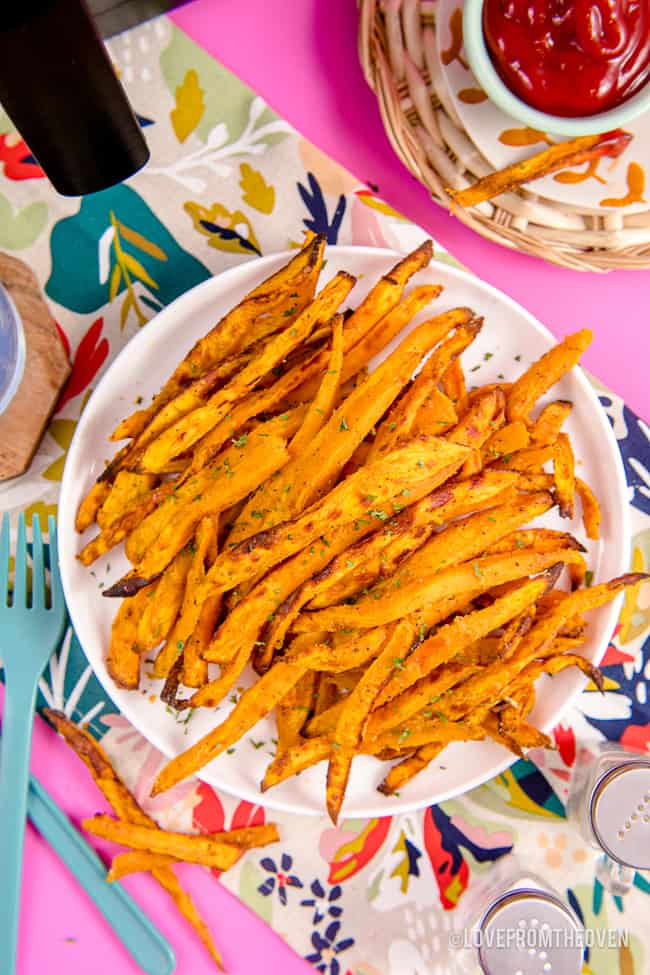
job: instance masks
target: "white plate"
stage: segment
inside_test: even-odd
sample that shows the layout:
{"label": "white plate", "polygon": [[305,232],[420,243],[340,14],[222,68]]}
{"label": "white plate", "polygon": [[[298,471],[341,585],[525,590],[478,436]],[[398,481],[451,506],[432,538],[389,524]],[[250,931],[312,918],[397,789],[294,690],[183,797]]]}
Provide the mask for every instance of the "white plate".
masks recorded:
{"label": "white plate", "polygon": [[[283,254],[255,260],[204,282],[166,308],[131,341],[108,369],[82,415],[67,457],[59,508],[59,547],[63,583],[70,614],[81,643],[99,679],[122,713],[166,756],[176,756],[223,719],[233,705],[226,701],[217,712],[196,710],[188,724],[178,723],[157,698],[162,683],[145,678],[140,692],[127,692],[114,686],[106,671],[104,656],[117,601],[102,597],[99,582],[117,579],[129,566],[120,549],[112,552],[93,565],[93,575],[74,558],[93,530],[82,539],[74,532],[75,509],[113,451],[106,439],[119,420],[132,411],[135,398],[150,399],[195,340],[254,286],[285,263],[290,255]],[[553,389],[552,397],[572,400],[575,406],[568,424],[582,474],[603,501],[602,541],[589,544],[589,559],[596,581],[617,575],[628,567],[628,532],[625,475],[609,423],[586,377],[577,368]],[[549,332],[513,301],[469,274],[437,262],[416,276],[416,283],[443,282],[445,290],[432,307],[436,313],[458,305],[468,305],[487,320],[480,336],[463,357],[468,377],[482,384],[496,380],[501,372],[510,380],[555,342]],[[345,815],[366,817],[393,814],[443,800],[486,781],[514,761],[511,754],[490,742],[452,743],[435,763],[397,796],[388,799],[375,792],[385,767],[369,756],[356,759],[344,809]],[[275,732],[272,720],[265,719],[239,742],[233,754],[220,756],[199,774],[214,787],[252,802],[263,800],[257,788],[269,759]],[[392,266],[400,256],[388,250],[349,246],[329,248],[323,282],[343,267],[360,278],[349,302],[356,305],[382,273]],[[323,814],[325,770],[321,764],[263,795],[264,805],[296,813]],[[549,730],[585,682],[573,669],[544,682],[532,720]],[[600,660],[617,619],[617,606],[611,605],[592,613],[586,655],[593,661]],[[545,523],[583,535],[580,523],[570,524],[554,516]]]}
{"label": "white plate", "polygon": [[[526,129],[523,123],[509,116],[489,100],[473,103],[464,101],[460,94],[469,89],[480,90],[480,85],[466,64],[464,49],[460,49],[463,61],[456,58],[446,65],[441,54],[449,50],[452,42],[450,25],[451,19],[462,6],[458,0],[440,0],[436,15],[437,54],[449,97],[470,139],[496,171],[548,148],[543,133],[539,133],[539,140],[520,147],[505,144],[512,138],[505,133],[516,131],[521,134],[535,130]],[[568,177],[558,173],[536,180],[526,186],[526,191],[541,198],[565,205],[570,212],[573,208],[592,209],[603,216],[648,211],[648,193],[642,193],[643,202],[603,206],[603,200],[623,200],[628,194],[627,172],[629,163],[634,162],[649,176],[647,163],[650,156],[650,113],[647,112],[625,124],[625,129],[635,137],[621,157],[614,159],[600,159],[595,173],[578,182],[561,182]],[[589,168],[584,164],[570,170],[569,180],[585,174]],[[563,137],[551,137],[550,142],[563,141]]]}

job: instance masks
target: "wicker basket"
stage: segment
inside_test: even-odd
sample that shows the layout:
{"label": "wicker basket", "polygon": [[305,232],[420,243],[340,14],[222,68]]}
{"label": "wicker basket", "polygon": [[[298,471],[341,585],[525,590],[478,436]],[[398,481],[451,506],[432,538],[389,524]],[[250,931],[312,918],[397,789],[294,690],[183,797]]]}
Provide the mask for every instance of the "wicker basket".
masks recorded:
{"label": "wicker basket", "polygon": [[[448,208],[450,202],[444,187],[462,188],[493,169],[472,141],[446,99],[436,47],[436,0],[359,0],[360,17],[359,50],[365,77],[376,94],[386,131],[395,151],[409,170],[430,190],[434,200]],[[500,196],[498,205],[487,203],[469,210],[455,209],[457,218],[492,241],[576,270],[606,271],[618,268],[631,269],[650,269],[650,210],[628,214],[580,209],[541,199],[528,189]]]}

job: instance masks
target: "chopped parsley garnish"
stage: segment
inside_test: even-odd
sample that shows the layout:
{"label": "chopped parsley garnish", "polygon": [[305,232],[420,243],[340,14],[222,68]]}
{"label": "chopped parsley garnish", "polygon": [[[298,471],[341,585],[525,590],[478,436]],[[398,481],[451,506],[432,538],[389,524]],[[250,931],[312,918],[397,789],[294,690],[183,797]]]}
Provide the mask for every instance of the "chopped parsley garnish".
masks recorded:
{"label": "chopped parsley garnish", "polygon": [[404,659],[399,657],[394,657],[392,662],[394,667],[399,670],[404,670]]}
{"label": "chopped parsley garnish", "polygon": [[388,515],[384,512],[378,509],[369,511],[370,516],[376,519],[381,521],[385,521],[388,519]]}
{"label": "chopped parsley garnish", "polygon": [[473,570],[475,575],[478,579],[482,579],[483,577],[478,561],[474,561],[473,566]]}
{"label": "chopped parsley garnish", "polygon": [[345,418],[346,417],[342,417],[339,427],[339,432],[349,431],[349,427]]}
{"label": "chopped parsley garnish", "polygon": [[248,440],[248,435],[245,433],[240,436],[232,439],[232,442],[235,447],[241,447],[245,446]]}
{"label": "chopped parsley garnish", "polygon": [[585,587],[591,587],[593,583],[594,575],[593,571],[587,570],[585,574]]}

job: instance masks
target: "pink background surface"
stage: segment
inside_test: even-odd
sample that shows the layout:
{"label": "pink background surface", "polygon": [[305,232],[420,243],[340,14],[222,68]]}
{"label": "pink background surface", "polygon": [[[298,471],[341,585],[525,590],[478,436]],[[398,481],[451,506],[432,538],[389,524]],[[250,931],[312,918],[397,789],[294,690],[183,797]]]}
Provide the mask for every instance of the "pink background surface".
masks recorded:
{"label": "pink background surface", "polygon": [[[356,53],[356,10],[353,0],[197,0],[174,14],[175,23],[255,89],[296,128],[362,180],[376,183],[383,198],[428,230],[465,265],[530,309],[559,336],[586,324],[595,330],[595,342],[586,357],[586,366],[647,420],[650,415],[644,355],[650,282],[649,272],[618,272],[605,276],[565,271],[505,250],[474,235],[433,203],[392,153],[383,131],[374,97],[363,80]],[[87,975],[135,975],[139,972],[87,898],[48,847],[30,826],[27,833],[18,970],[21,975]],[[187,867],[182,874],[215,935],[231,975],[281,971],[286,975],[304,975],[312,971],[269,929],[200,868]],[[31,769],[75,822],[105,807],[93,783],[41,719],[37,719]],[[171,908],[166,895],[147,877],[134,877],[125,884],[176,949],[178,972],[204,975],[215,970],[197,940]]]}

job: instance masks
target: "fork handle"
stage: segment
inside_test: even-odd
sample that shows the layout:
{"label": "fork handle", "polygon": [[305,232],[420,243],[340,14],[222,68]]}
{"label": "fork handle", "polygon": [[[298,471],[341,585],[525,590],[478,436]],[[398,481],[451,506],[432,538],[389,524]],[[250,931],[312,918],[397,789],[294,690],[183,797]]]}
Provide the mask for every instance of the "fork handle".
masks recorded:
{"label": "fork handle", "polygon": [[28,681],[18,672],[13,674],[5,669],[6,684],[0,762],[0,871],[2,878],[3,904],[0,913],[0,942],[3,958],[0,967],[0,975],[13,975],[15,970],[24,838],[29,777],[29,766],[37,682],[33,674]]}

